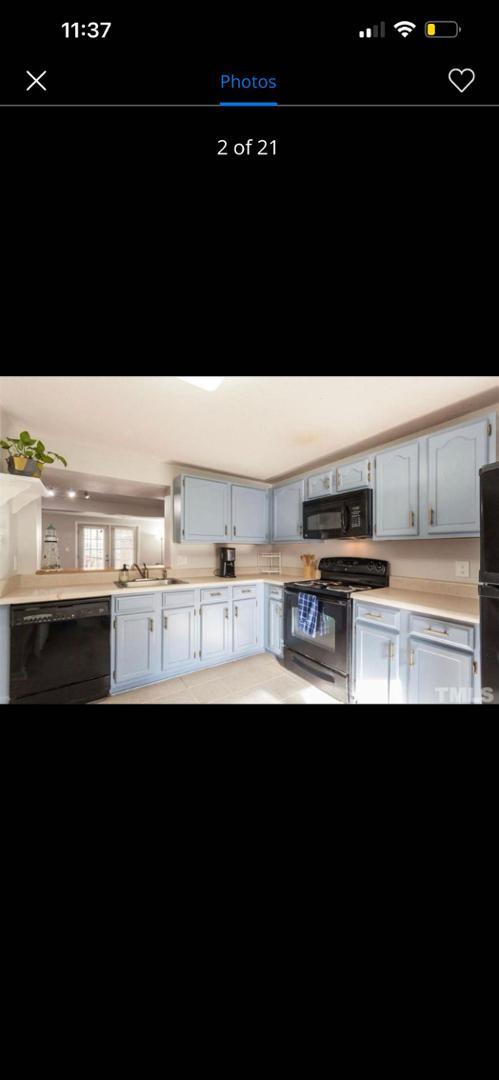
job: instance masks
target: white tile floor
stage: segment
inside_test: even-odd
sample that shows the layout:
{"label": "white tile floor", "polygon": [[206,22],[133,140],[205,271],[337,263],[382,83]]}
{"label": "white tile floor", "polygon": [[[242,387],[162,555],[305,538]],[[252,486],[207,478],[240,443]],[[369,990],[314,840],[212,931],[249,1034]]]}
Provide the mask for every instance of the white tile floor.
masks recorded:
{"label": "white tile floor", "polygon": [[340,704],[337,701],[285,669],[273,655],[265,653],[218,667],[208,669],[103,699],[92,704],[172,704],[176,705],[215,704],[287,704]]}

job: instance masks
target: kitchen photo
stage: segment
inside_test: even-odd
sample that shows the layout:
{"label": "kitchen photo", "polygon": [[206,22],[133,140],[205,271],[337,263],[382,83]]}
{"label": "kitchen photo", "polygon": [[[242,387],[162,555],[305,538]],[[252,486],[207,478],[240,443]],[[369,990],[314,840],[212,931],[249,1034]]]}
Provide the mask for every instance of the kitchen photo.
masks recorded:
{"label": "kitchen photo", "polygon": [[478,706],[499,703],[499,376],[233,376],[229,377],[1,375],[0,386],[0,705],[179,705]]}

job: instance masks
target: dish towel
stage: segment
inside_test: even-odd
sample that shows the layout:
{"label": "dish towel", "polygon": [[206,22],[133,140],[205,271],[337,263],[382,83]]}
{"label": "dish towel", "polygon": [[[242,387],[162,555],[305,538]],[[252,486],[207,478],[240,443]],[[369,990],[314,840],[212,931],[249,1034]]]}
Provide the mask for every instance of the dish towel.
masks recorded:
{"label": "dish towel", "polygon": [[320,603],[318,597],[308,593],[299,593],[298,597],[299,627],[300,631],[308,636],[313,637],[324,634],[326,629],[324,615],[320,608]]}

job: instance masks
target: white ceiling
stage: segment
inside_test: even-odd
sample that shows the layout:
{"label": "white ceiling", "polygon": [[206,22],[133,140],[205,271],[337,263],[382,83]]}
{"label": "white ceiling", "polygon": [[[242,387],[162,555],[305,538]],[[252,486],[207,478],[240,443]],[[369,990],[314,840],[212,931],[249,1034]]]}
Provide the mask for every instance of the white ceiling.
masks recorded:
{"label": "white ceiling", "polygon": [[174,462],[264,480],[302,469],[324,457],[340,456],[342,451],[387,432],[496,387],[499,400],[499,377],[489,376],[230,376],[215,393],[208,393],[172,376],[2,376],[0,380],[0,404],[17,422],[17,428],[30,427],[43,438],[58,432],[81,443],[122,448],[165,462]]}

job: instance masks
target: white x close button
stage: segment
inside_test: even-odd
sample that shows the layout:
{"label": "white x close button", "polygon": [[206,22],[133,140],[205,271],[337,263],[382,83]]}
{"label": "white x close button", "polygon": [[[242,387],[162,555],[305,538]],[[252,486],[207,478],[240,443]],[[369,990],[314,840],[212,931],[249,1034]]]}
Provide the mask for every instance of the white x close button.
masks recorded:
{"label": "white x close button", "polygon": [[33,87],[37,86],[44,91],[47,92],[47,88],[43,84],[41,81],[47,73],[46,69],[39,76],[35,77],[28,69],[26,73],[32,81],[26,88],[26,92],[29,92]]}

